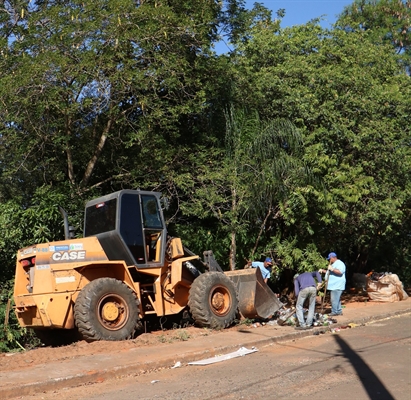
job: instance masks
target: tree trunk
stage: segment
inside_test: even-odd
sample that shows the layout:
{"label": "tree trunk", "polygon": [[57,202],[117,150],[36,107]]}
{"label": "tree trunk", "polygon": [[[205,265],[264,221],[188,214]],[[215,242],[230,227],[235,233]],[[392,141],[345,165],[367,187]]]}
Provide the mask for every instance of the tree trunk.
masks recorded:
{"label": "tree trunk", "polygon": [[85,171],[81,184],[85,188],[88,184],[95,166],[102,151],[106,141],[112,125],[113,121],[111,118],[108,121],[106,126],[101,136],[98,144],[93,155],[88,164]]}
{"label": "tree trunk", "polygon": [[231,235],[230,253],[229,258],[230,270],[234,271],[235,270],[236,262],[236,232],[232,230]]}
{"label": "tree trunk", "polygon": [[272,208],[271,203],[268,211],[262,224],[261,225],[259,233],[257,238],[253,249],[251,255],[251,259],[253,259],[255,252],[257,249],[261,236],[263,233],[264,232],[267,221],[272,212]]}
{"label": "tree trunk", "polygon": [[[229,260],[230,270],[233,271],[235,270],[236,262],[236,238],[235,223],[233,227],[231,230],[231,238],[230,249]],[[237,196],[235,187],[233,187],[231,191],[232,198],[231,207],[232,216],[236,215],[237,201]]]}

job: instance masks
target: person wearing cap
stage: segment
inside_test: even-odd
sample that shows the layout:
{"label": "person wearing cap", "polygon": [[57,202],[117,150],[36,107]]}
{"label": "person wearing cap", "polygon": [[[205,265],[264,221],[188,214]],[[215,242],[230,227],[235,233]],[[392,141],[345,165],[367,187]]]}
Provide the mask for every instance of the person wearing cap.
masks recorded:
{"label": "person wearing cap", "polygon": [[248,263],[248,266],[254,268],[260,268],[261,273],[265,283],[267,283],[269,278],[270,278],[271,274],[270,270],[272,266],[272,259],[268,257],[267,257],[264,262],[255,261],[251,262]]}
{"label": "person wearing cap", "polygon": [[320,272],[326,272],[326,281],[328,278],[327,288],[330,292],[331,308],[331,312],[328,316],[336,316],[343,315],[342,311],[341,302],[341,297],[342,293],[345,289],[346,281],[345,272],[346,274],[346,267],[343,261],[337,258],[337,254],[335,252],[331,252],[326,259],[330,262],[327,270],[320,270]]}
{"label": "person wearing cap", "polygon": [[[313,272],[305,272],[301,274],[296,274],[294,277],[294,286],[295,296],[297,297],[296,306],[296,314],[299,324],[300,325],[294,329],[300,330],[311,329],[313,322],[315,310],[315,304],[317,291],[317,287],[322,283],[322,279],[319,271]],[[304,319],[303,308],[306,299],[308,299],[309,304],[307,317],[306,320]],[[316,283],[315,278],[317,281]]]}

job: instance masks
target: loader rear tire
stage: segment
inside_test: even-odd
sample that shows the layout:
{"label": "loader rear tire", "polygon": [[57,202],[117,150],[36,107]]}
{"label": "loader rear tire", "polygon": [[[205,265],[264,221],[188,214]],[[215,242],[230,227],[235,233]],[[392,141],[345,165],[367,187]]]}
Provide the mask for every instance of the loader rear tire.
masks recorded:
{"label": "loader rear tire", "polygon": [[122,282],[113,278],[99,278],[86,285],[80,292],[74,306],[74,315],[75,323],[82,338],[89,342],[101,340],[116,341],[128,339],[132,337],[138,326],[139,318],[139,303],[134,292],[128,286]]}
{"label": "loader rear tire", "polygon": [[203,327],[214,329],[222,329],[226,328],[232,324],[237,317],[238,300],[236,290],[234,284],[227,276],[220,272],[213,271],[204,273],[195,279],[192,284],[189,293],[188,304],[196,325]]}

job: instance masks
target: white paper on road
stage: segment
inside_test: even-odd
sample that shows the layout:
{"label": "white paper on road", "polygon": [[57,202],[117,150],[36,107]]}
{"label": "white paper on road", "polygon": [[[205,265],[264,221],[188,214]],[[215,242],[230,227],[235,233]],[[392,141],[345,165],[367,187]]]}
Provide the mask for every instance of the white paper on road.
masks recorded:
{"label": "white paper on road", "polygon": [[244,356],[248,354],[253,353],[258,351],[259,350],[254,347],[251,348],[253,349],[248,349],[244,347],[241,347],[240,349],[234,352],[224,355],[217,356],[207,359],[193,362],[189,362],[188,365],[206,365],[215,363],[227,360],[238,357]]}

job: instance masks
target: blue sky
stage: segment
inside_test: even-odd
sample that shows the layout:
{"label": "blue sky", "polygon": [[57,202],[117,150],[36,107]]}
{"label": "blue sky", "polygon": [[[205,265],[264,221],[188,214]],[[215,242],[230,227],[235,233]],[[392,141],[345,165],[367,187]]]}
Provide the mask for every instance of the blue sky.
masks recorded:
{"label": "blue sky", "polygon": [[[285,9],[286,14],[282,21],[281,27],[304,24],[314,18],[320,17],[322,15],[326,15],[324,23],[321,25],[327,27],[336,21],[336,16],[343,11],[344,7],[353,3],[354,0],[349,1],[345,0],[261,0],[259,2],[269,9],[273,11],[273,17],[276,16],[275,12],[279,9]],[[247,8],[251,8],[256,1],[246,1]]]}
{"label": "blue sky", "polygon": [[[286,16],[282,20],[281,27],[283,27],[304,24],[315,18],[323,16],[323,22],[320,24],[325,28],[329,28],[336,20],[337,15],[341,13],[345,6],[352,4],[355,0],[271,0],[263,0],[257,1],[273,11],[273,18],[276,18],[276,11],[280,9],[285,9]],[[228,50],[226,46],[222,43],[217,46],[217,52],[224,52]],[[246,7],[251,9],[256,1],[250,1],[246,1]]]}

